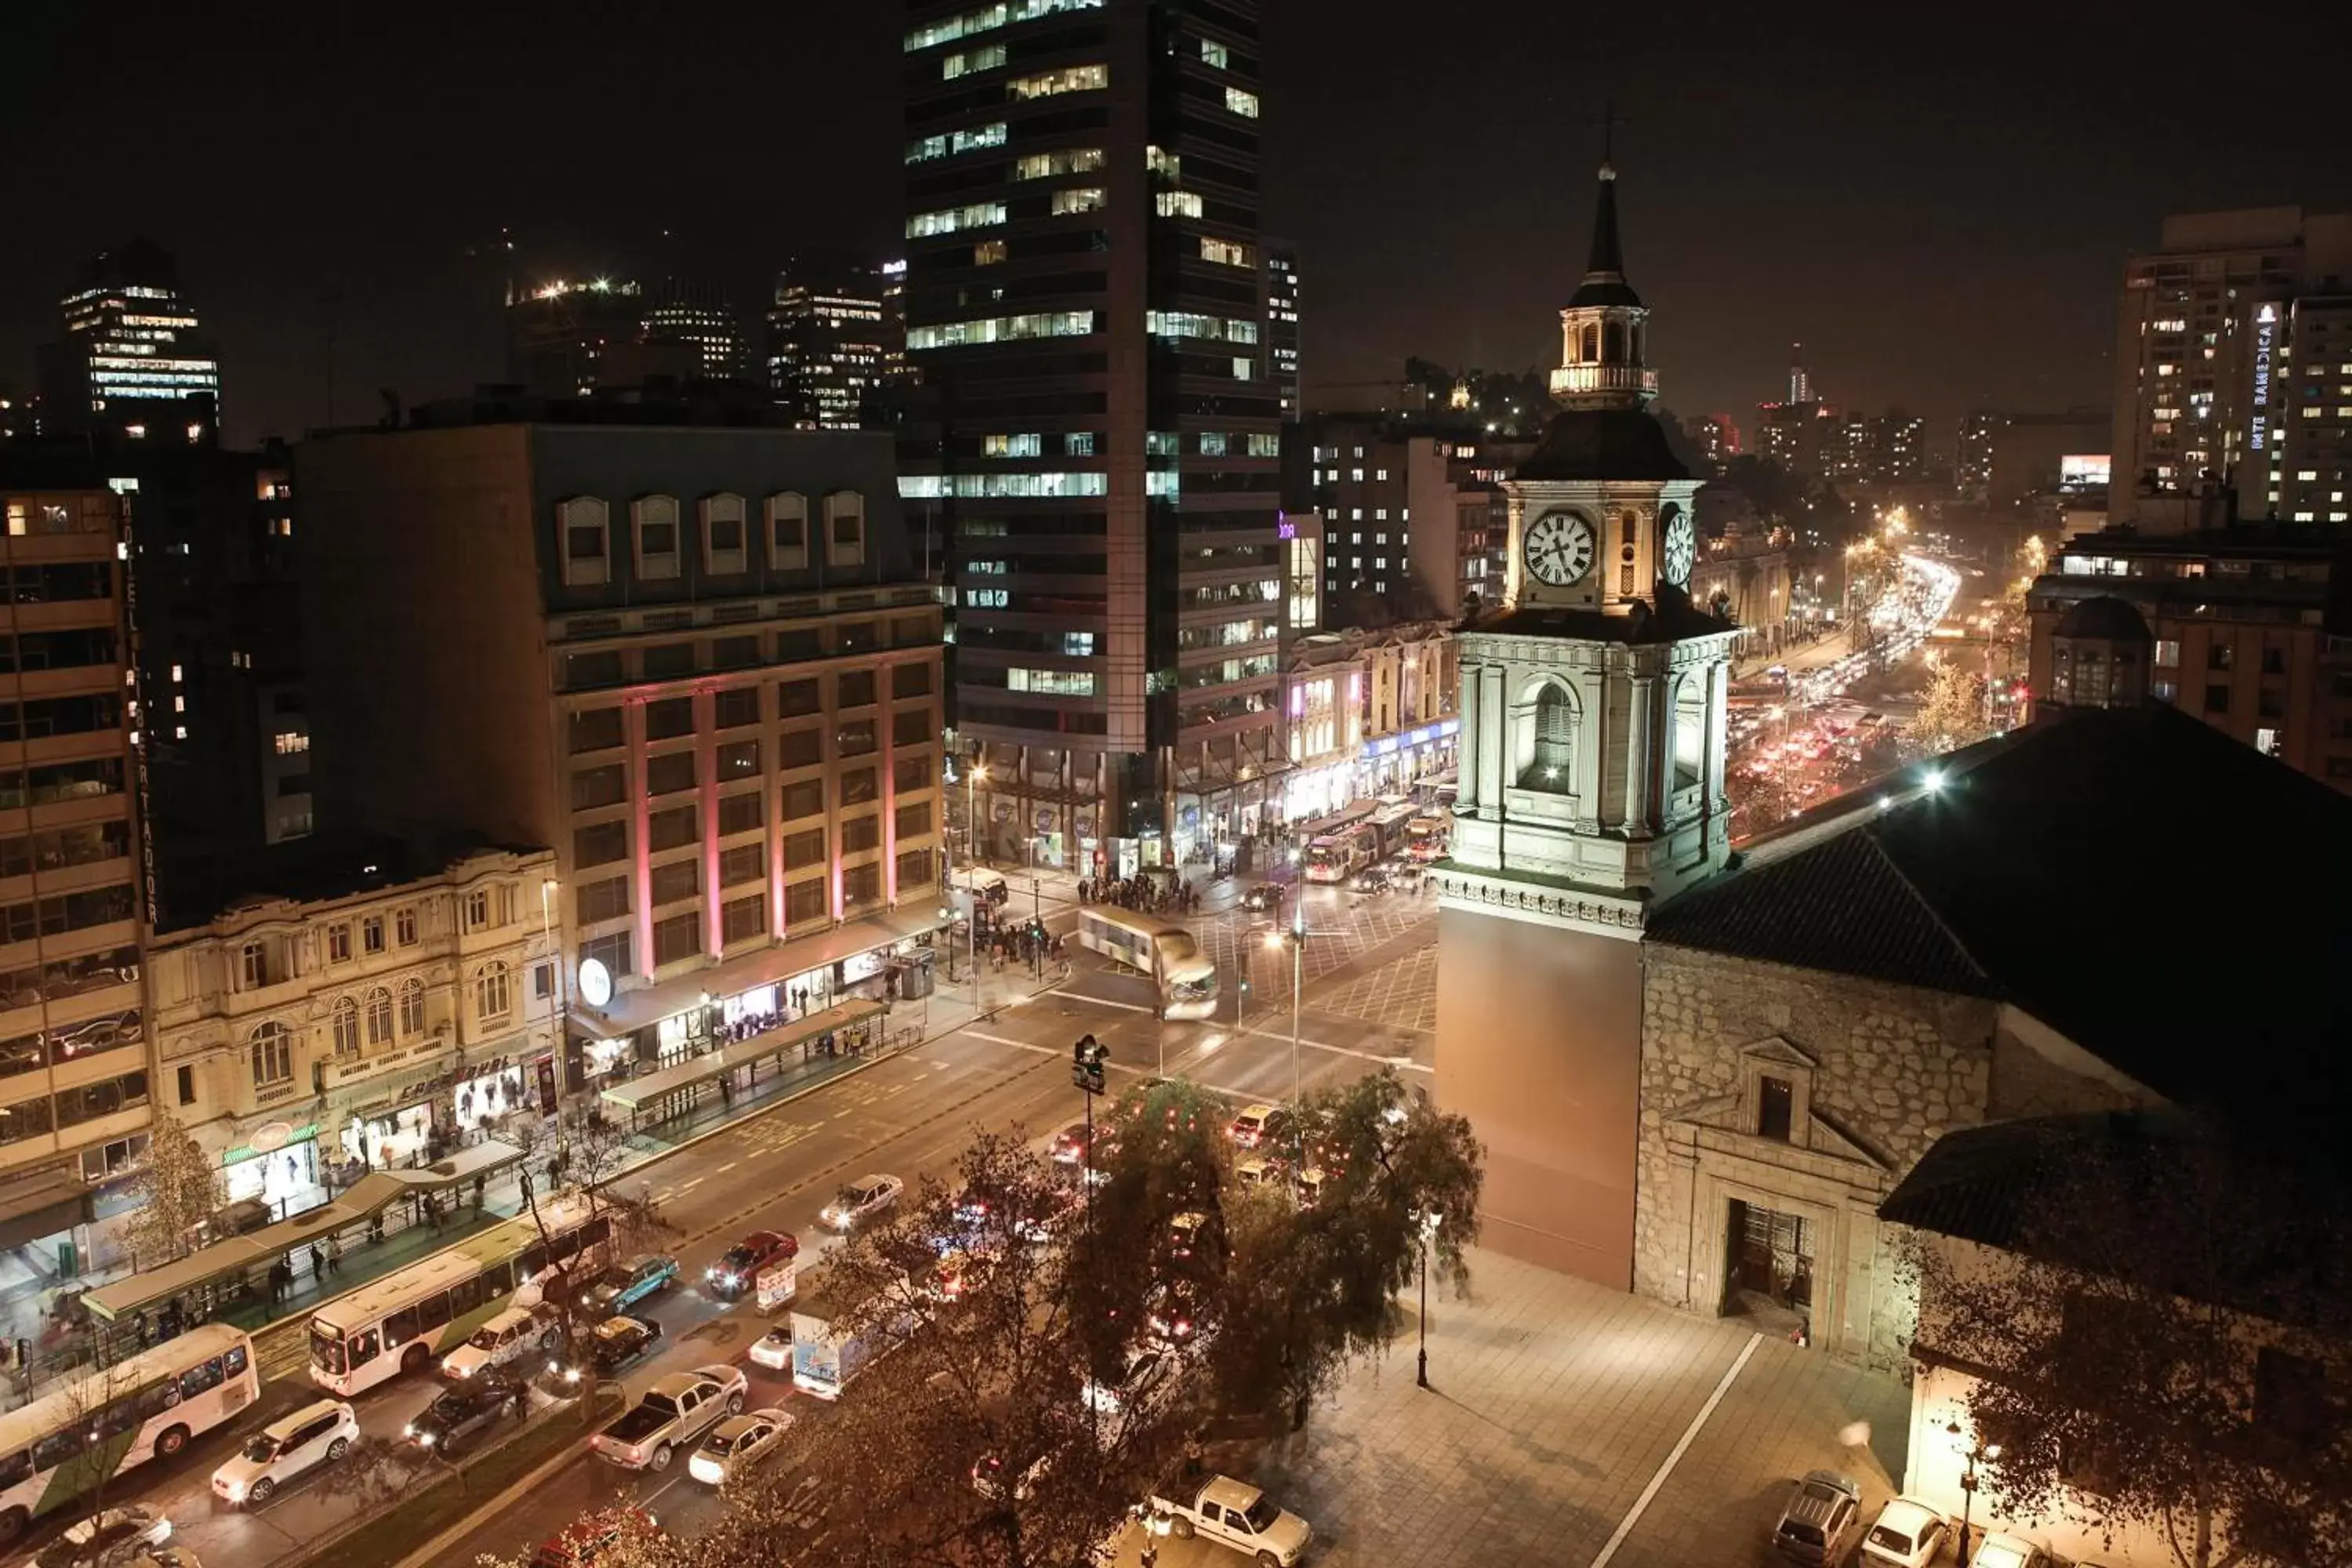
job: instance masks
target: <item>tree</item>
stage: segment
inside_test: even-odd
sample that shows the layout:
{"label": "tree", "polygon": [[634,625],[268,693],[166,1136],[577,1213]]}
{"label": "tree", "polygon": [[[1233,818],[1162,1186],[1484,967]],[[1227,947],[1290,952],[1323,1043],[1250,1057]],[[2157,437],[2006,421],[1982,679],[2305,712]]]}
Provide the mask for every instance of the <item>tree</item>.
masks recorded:
{"label": "tree", "polygon": [[1310,1201],[1298,1201],[1286,1184],[1273,1183],[1238,1195],[1226,1211],[1231,1249],[1208,1358],[1219,1409],[1303,1425],[1315,1398],[1353,1361],[1385,1349],[1404,1321],[1398,1297],[1415,1283],[1426,1244],[1433,1275],[1461,1291],[1468,1287],[1467,1248],[1477,1237],[1483,1152],[1465,1117],[1441,1114],[1390,1071],[1306,1097],[1286,1156],[1295,1168],[1319,1171],[1321,1179]]}
{"label": "tree", "polygon": [[1915,1232],[1903,1249],[1920,1289],[1920,1341],[1943,1361],[1978,1373],[1960,1402],[1977,1440],[1986,1445],[1978,1511],[2026,1521],[2061,1517],[2115,1536],[2134,1526],[2158,1533],[2183,1568],[2340,1563],[2352,1530],[2352,1435],[2327,1394],[2336,1377],[2320,1369],[2352,1343],[2352,1311],[2339,1283],[2352,1247],[2339,1179],[2310,1180],[2269,1153],[2218,1142],[2178,1121],[2140,1115],[2119,1128],[2109,1117],[2056,1120],[2033,1129],[2034,1146],[2004,1161],[2024,1194],[2002,1252]]}
{"label": "tree", "polygon": [[[543,1168],[551,1202],[561,1192],[578,1199],[585,1223],[605,1220],[610,1237],[604,1252],[606,1258],[624,1257],[661,1241],[676,1230],[644,1188],[633,1196],[615,1190],[629,1151],[629,1134],[620,1124],[598,1114],[570,1128]],[[541,1299],[556,1308],[567,1345],[594,1325],[579,1310],[580,1297],[597,1266],[596,1256],[583,1248],[566,1253],[556,1247],[530,1164],[539,1142],[527,1129],[522,1134],[524,1157],[518,1177],[522,1200],[551,1260],[549,1276],[541,1281]]]}
{"label": "tree", "polygon": [[219,1167],[196,1142],[185,1125],[169,1110],[159,1107],[153,1114],[146,1158],[131,1185],[138,1205],[124,1230],[136,1268],[151,1268],[175,1258],[187,1249],[197,1227],[215,1217],[226,1201]]}
{"label": "tree", "polygon": [[1985,715],[1985,685],[1981,677],[1949,660],[1938,665],[1909,729],[1912,736],[1924,751],[1936,754],[1958,749],[1984,737],[1990,730]]}

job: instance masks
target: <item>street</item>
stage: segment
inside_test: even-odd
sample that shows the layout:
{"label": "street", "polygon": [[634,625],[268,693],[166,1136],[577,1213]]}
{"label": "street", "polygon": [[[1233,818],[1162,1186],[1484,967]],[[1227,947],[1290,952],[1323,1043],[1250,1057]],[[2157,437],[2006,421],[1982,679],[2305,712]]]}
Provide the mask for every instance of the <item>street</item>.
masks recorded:
{"label": "street", "polygon": [[[1288,952],[1264,951],[1263,919],[1230,907],[1239,889],[1218,886],[1194,924],[1227,974],[1220,1020],[1160,1024],[1153,1016],[1150,984],[1073,947],[1068,982],[724,1128],[623,1179],[625,1191],[646,1186],[679,1233],[670,1248],[682,1262],[681,1285],[646,1310],[663,1325],[665,1350],[625,1376],[631,1395],[663,1373],[712,1362],[736,1362],[769,1325],[751,1305],[709,1300],[696,1289],[704,1270],[743,1232],[762,1227],[794,1231],[811,1260],[838,1243],[817,1229],[817,1215],[843,1182],[872,1170],[914,1178],[944,1171],[977,1127],[1022,1127],[1041,1143],[1083,1112],[1066,1069],[1072,1040],[1089,1032],[1108,1047],[1113,1086],[1139,1075],[1184,1076],[1236,1100],[1285,1098],[1293,1087]],[[1364,897],[1320,886],[1306,893],[1307,1005],[1300,1010],[1297,1079],[1306,1089],[1395,1065],[1425,1081],[1434,980],[1434,901],[1406,891]],[[383,1498],[352,1473],[314,1472],[258,1510],[234,1510],[212,1498],[208,1477],[255,1426],[316,1394],[299,1373],[269,1383],[255,1414],[109,1490],[109,1502],[142,1500],[173,1520],[176,1538],[204,1560],[261,1567],[295,1554]],[[677,1465],[661,1478],[635,1476],[587,1458],[583,1443],[562,1467],[446,1556],[466,1563],[479,1552],[526,1552],[586,1507],[632,1500],[655,1508],[667,1526],[688,1531],[717,1504]],[[426,1379],[403,1379],[355,1401],[364,1434],[389,1446],[436,1390]],[[789,1391],[789,1380],[747,1363],[754,1402],[781,1402],[804,1418],[824,1404]],[[1249,1012],[1235,1023],[1234,964],[1246,960],[1256,973]],[[1045,905],[1048,928],[1066,932],[1076,917],[1069,905]],[[402,1479],[424,1468],[404,1452],[387,1479]]]}

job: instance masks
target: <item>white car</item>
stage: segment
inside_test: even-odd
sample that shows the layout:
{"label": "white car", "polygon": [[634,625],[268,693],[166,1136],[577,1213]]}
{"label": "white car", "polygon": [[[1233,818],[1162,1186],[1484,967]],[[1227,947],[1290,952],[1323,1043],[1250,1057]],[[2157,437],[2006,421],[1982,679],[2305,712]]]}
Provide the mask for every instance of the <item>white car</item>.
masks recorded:
{"label": "white car", "polygon": [[735,1473],[749,1468],[772,1451],[793,1425],[793,1416],[772,1406],[725,1418],[703,1441],[688,1460],[688,1474],[695,1479],[712,1486],[722,1486]]}
{"label": "white car", "polygon": [[752,1362],[771,1370],[790,1372],[793,1363],[793,1338],[791,1327],[788,1322],[772,1329],[751,1347],[749,1356]]}
{"label": "white car", "polygon": [[1997,1532],[1985,1537],[1978,1548],[1972,1562],[1979,1568],[2053,1568],[2053,1560],[2042,1549],[2024,1538],[2005,1532]]}
{"label": "white car", "polygon": [[39,1568],[121,1568],[169,1540],[173,1531],[171,1521],[150,1508],[136,1504],[107,1509],[69,1527],[34,1560]]}
{"label": "white car", "polygon": [[1938,1511],[1912,1499],[1899,1498],[1886,1504],[1864,1537],[1860,1555],[1864,1565],[1886,1564],[1894,1568],[1924,1568],[1942,1552],[1949,1535],[1949,1521]]}
{"label": "white car", "polygon": [[352,1406],[340,1400],[323,1399],[307,1405],[267,1426],[251,1437],[238,1454],[222,1464],[211,1477],[214,1492],[233,1506],[265,1503],[280,1485],[319,1466],[341,1460],[361,1434]]}
{"label": "white car", "polygon": [[844,1234],[871,1222],[894,1205],[905,1188],[903,1181],[895,1175],[868,1173],[840,1188],[835,1202],[821,1211],[820,1221],[828,1227]]}
{"label": "white car", "polygon": [[440,1366],[444,1376],[453,1379],[471,1378],[488,1368],[511,1363],[535,1350],[551,1349],[555,1337],[552,1330],[542,1326],[537,1314],[528,1310],[510,1308],[490,1318],[463,1344],[445,1357]]}
{"label": "white car", "polygon": [[1129,1423],[1156,1415],[1176,1396],[1185,1372],[1181,1356],[1174,1351],[1146,1349],[1132,1354],[1119,1381],[1114,1386],[1088,1379],[1081,1387],[1081,1402],[1102,1418],[1097,1426],[1097,1437],[1107,1447],[1115,1445]]}

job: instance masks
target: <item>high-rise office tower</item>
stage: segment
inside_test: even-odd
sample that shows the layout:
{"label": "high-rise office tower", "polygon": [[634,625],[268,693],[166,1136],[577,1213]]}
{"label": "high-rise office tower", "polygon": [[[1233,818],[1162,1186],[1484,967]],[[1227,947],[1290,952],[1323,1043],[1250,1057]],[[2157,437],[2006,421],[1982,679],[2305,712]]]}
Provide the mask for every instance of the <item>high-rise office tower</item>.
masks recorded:
{"label": "high-rise office tower", "polygon": [[1812,403],[1814,399],[1808,374],[1802,364],[1801,342],[1791,343],[1790,362],[1789,374],[1788,403],[1800,405]]}
{"label": "high-rise office tower", "polygon": [[[767,383],[773,399],[793,410],[797,424],[813,428],[857,428],[864,421],[869,399],[882,380],[892,353],[886,300],[890,279],[872,261],[842,252],[810,251],[794,254],[777,279],[773,306],[768,314]],[[903,362],[903,321],[898,357]]]}
{"label": "high-rise office tower", "polygon": [[1278,532],[1280,396],[1267,371],[1258,206],[1258,30],[1255,0],[1021,0],[975,8],[967,3],[911,5],[907,36],[908,353],[924,384],[902,453],[905,493],[936,502],[953,543],[957,741],[985,767],[974,795],[982,854],[1116,872],[1251,825],[1279,796],[1278,669],[1284,564]]}
{"label": "high-rise office tower", "polygon": [[2163,524],[2210,483],[2235,486],[2240,514],[2311,522],[2352,521],[2346,471],[2352,460],[2352,214],[2309,214],[2285,207],[2169,216],[2163,224],[2158,249],[2127,260],[2118,313],[2110,510],[2113,520]]}
{"label": "high-rise office tower", "polygon": [[1299,346],[1299,289],[1296,246],[1287,241],[1268,238],[1263,242],[1265,296],[1266,342],[1269,372],[1278,391],[1282,418],[1287,423],[1297,423],[1302,412]]}
{"label": "high-rise office tower", "polygon": [[[509,286],[506,309],[509,345],[509,379],[545,396],[585,395],[602,385],[620,384],[622,363],[631,357],[640,333],[645,304],[642,287],[635,281],[599,277],[586,281],[558,279]],[[682,344],[668,348],[669,367],[683,372],[694,360]]]}
{"label": "high-rise office tower", "polygon": [[1960,496],[1980,502],[1986,499],[1990,482],[1995,440],[2000,430],[2009,423],[2006,415],[1977,409],[1964,416],[1959,425],[1956,452],[1955,486]]}
{"label": "high-rise office tower", "polygon": [[655,289],[641,321],[642,335],[649,344],[683,344],[692,351],[694,377],[712,381],[733,381],[742,376],[748,359],[741,331],[724,292],[710,285],[667,278]]}
{"label": "high-rise office tower", "polygon": [[202,444],[217,438],[220,372],[216,352],[200,337],[197,314],[180,291],[176,258],[151,241],[135,240],[81,263],[74,289],[60,300],[63,337],[41,353],[42,427],[51,430],[111,429],[131,437]]}

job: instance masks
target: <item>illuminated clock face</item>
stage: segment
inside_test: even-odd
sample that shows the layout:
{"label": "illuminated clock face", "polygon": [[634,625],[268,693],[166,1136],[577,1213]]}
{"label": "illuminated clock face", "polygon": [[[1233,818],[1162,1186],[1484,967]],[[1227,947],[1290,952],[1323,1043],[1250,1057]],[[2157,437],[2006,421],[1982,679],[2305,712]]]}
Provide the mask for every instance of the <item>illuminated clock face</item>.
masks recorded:
{"label": "illuminated clock face", "polygon": [[1695,553],[1695,529],[1688,514],[1675,510],[1665,519],[1663,531],[1663,570],[1665,579],[1678,587],[1686,586],[1693,567]]}
{"label": "illuminated clock face", "polygon": [[583,1000],[591,1006],[602,1007],[610,1001],[613,989],[611,975],[605,964],[598,959],[587,958],[581,962],[578,970],[578,981]]}
{"label": "illuminated clock face", "polygon": [[1583,578],[1591,567],[1595,552],[1594,530],[1589,520],[1570,511],[1553,511],[1539,518],[1527,530],[1523,544],[1523,556],[1528,571],[1541,583],[1554,586],[1567,586]]}

